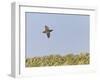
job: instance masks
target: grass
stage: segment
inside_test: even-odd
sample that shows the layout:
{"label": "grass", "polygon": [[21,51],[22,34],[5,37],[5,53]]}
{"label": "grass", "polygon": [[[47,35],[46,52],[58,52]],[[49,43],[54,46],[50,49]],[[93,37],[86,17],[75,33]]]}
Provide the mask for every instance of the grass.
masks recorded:
{"label": "grass", "polygon": [[76,55],[72,54],[68,54],[63,56],[59,55],[52,55],[39,57],[27,58],[25,61],[25,66],[28,67],[35,67],[48,66],[56,66],[69,65],[85,65],[90,63],[89,59],[90,61],[90,58],[89,53],[81,53]]}

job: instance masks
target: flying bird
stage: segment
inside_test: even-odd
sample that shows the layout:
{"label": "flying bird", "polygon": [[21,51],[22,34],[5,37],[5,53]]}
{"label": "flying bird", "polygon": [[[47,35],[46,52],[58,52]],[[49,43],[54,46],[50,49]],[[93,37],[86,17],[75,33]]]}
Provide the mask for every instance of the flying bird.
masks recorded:
{"label": "flying bird", "polygon": [[54,31],[52,29],[48,29],[50,28],[46,25],[45,26],[45,31],[44,29],[43,33],[46,33],[48,38],[50,38],[50,32]]}

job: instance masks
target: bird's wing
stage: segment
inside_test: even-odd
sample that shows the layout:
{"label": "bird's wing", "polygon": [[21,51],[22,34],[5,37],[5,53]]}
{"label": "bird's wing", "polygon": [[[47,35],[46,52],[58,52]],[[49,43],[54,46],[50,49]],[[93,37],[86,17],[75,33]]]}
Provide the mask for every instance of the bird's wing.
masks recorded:
{"label": "bird's wing", "polygon": [[52,30],[52,29],[48,31],[50,32],[54,31]]}
{"label": "bird's wing", "polygon": [[49,28],[46,24],[45,26],[45,30],[49,30]]}
{"label": "bird's wing", "polygon": [[50,37],[50,33],[47,33],[47,37],[49,38]]}

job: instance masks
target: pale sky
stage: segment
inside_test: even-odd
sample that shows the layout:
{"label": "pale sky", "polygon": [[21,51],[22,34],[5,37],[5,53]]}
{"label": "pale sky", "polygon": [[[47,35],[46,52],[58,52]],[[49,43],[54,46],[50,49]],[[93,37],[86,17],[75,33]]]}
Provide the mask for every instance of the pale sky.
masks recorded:
{"label": "pale sky", "polygon": [[[27,34],[26,41],[26,57],[42,56],[52,54],[58,54],[63,55],[71,53],[76,54],[82,52],[89,52],[89,34],[90,26],[89,28],[90,17],[87,15],[79,15],[59,14],[55,14],[39,13],[35,13],[27,12],[25,13],[26,21],[26,36]],[[48,39],[46,34],[42,33],[45,28],[45,25],[48,25],[50,29],[54,29],[53,30],[49,39]]]}

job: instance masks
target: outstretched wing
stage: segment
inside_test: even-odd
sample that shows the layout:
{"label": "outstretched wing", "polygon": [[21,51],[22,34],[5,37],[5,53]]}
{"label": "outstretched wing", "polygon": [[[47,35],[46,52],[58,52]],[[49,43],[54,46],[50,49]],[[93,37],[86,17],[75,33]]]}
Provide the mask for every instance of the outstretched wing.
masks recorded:
{"label": "outstretched wing", "polygon": [[47,37],[50,38],[50,33],[47,33]]}
{"label": "outstretched wing", "polygon": [[50,32],[54,31],[52,30],[52,29],[48,31]]}
{"label": "outstretched wing", "polygon": [[45,26],[45,30],[49,30],[49,28],[46,24]]}

